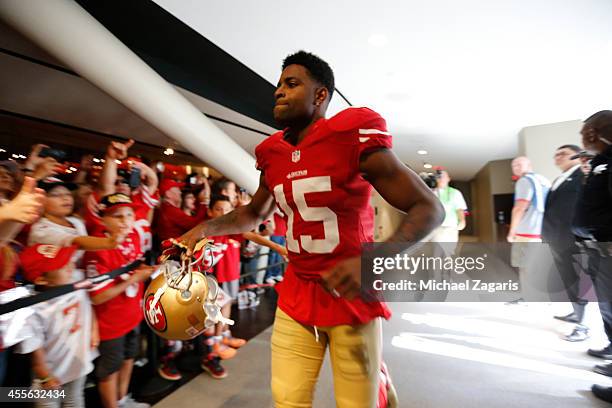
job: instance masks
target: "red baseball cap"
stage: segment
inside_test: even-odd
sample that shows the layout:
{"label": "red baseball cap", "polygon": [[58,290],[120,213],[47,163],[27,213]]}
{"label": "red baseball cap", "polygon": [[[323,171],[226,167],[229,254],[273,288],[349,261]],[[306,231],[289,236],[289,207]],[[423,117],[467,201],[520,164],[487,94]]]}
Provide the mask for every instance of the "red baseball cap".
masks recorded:
{"label": "red baseball cap", "polygon": [[33,282],[44,273],[60,269],[69,263],[78,246],[73,245],[68,247],[61,247],[53,245],[42,244],[38,244],[27,248],[20,254],[20,259],[25,278],[29,281]]}
{"label": "red baseball cap", "polygon": [[162,179],[159,185],[159,192],[162,197],[166,192],[172,188],[177,187],[181,190],[185,185],[185,183],[177,182],[176,180],[168,178],[163,178],[165,179]]}

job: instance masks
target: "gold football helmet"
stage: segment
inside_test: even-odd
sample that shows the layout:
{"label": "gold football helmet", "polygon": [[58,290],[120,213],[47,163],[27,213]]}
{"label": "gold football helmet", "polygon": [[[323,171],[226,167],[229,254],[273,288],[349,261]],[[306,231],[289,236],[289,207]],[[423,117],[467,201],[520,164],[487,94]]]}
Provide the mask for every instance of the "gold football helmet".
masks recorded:
{"label": "gold football helmet", "polygon": [[216,302],[220,291],[217,281],[211,276],[199,271],[193,271],[192,268],[201,264],[206,254],[208,242],[204,239],[196,246],[193,257],[186,255],[186,248],[173,240],[172,245],[168,246],[160,258],[161,264],[159,275],[152,281],[145,292],[143,305],[145,320],[154,332],[165,339],[174,340],[187,340],[192,339],[218,322],[233,324],[231,320],[223,318]]}

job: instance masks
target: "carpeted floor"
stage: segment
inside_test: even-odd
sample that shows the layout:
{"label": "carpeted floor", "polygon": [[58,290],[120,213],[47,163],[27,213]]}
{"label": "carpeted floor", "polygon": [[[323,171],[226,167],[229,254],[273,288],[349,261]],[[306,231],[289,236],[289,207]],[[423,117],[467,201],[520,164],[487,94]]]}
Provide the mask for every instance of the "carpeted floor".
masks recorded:
{"label": "carpeted floor", "polygon": [[[605,344],[595,304],[589,306],[588,323],[594,328],[592,340],[580,343],[569,343],[560,339],[561,334],[571,330],[572,326],[555,320],[550,316],[569,312],[567,304],[535,304],[508,306],[502,304],[440,303],[391,303],[394,314],[392,319],[384,325],[384,357],[390,369],[401,400],[401,407],[435,408],[495,408],[534,407],[541,408],[604,407],[611,406],[591,396],[590,387],[593,383],[612,385],[612,379],[593,373],[591,367],[602,362],[585,354],[587,348]],[[181,408],[185,407],[228,408],[238,407],[261,408],[273,406],[269,390],[271,329],[267,329],[242,348],[235,359],[223,362],[230,375],[225,380],[215,380],[203,373],[155,405],[160,408]],[[317,408],[334,407],[331,370],[327,361],[322,371],[313,406]]]}

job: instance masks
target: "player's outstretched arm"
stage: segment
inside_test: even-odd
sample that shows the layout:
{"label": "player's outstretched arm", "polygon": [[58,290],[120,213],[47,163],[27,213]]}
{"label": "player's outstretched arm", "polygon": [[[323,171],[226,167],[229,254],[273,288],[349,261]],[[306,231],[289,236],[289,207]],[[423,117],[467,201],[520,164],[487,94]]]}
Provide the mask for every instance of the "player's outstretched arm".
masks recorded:
{"label": "player's outstretched arm", "polygon": [[417,242],[425,237],[442,223],[445,212],[443,207],[437,198],[416,173],[403,164],[392,151],[384,148],[361,156],[360,169],[364,176],[388,203],[405,213],[404,219],[393,235],[387,240],[391,242]]}
{"label": "player's outstretched arm", "polygon": [[215,236],[241,233],[250,231],[257,227],[262,221],[270,216],[274,209],[274,205],[273,198],[266,186],[262,173],[259,186],[250,203],[244,206],[239,207],[224,216],[207,221],[198,225],[179,238],[178,241],[186,245],[190,250],[194,248],[196,243],[203,238],[209,236]]}

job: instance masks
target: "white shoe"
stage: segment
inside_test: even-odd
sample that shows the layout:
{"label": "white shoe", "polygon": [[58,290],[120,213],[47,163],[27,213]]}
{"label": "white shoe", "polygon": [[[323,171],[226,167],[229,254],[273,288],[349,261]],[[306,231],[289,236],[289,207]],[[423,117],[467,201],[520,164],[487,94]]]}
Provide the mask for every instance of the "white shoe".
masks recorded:
{"label": "white shoe", "polygon": [[272,285],[274,285],[278,282],[272,277],[266,278],[265,283]]}
{"label": "white shoe", "polygon": [[119,401],[118,405],[122,408],[151,408],[150,404],[145,403],[136,401],[128,394],[128,395],[123,398],[123,399]]}
{"label": "white shoe", "polygon": [[282,275],[279,275],[273,278],[277,281],[275,282],[282,282],[284,278]]}

